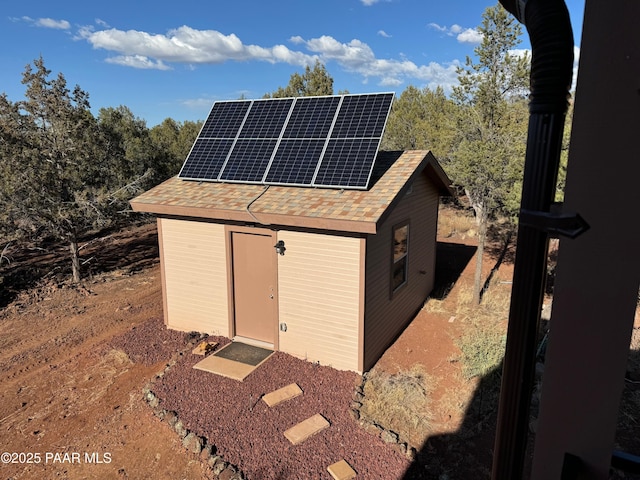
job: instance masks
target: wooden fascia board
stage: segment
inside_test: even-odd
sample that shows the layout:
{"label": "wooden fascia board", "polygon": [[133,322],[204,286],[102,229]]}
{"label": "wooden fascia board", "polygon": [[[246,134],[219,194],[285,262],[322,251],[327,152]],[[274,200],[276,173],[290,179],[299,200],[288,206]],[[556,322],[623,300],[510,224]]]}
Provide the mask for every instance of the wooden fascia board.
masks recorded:
{"label": "wooden fascia board", "polygon": [[440,196],[447,196],[456,197],[456,194],[452,187],[452,182],[440,164],[430,151],[427,156],[428,162],[425,167],[426,173],[429,178],[439,190]]}
{"label": "wooden fascia board", "polygon": [[290,226],[323,230],[341,231],[365,234],[376,234],[376,222],[372,221],[368,222],[320,217],[312,217],[254,212],[250,213],[246,211],[215,209],[156,204],[131,201],[131,205],[134,211],[154,214],[164,216],[173,216],[198,218],[214,220],[244,222],[253,224]]}

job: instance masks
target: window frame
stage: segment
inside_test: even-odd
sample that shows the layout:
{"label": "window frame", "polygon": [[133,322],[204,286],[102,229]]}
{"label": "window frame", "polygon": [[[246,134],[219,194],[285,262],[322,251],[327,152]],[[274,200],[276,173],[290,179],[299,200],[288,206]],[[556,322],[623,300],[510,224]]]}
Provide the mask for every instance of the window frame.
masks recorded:
{"label": "window frame", "polygon": [[[410,238],[411,232],[410,221],[407,219],[392,226],[391,231],[391,244],[390,248],[391,252],[390,257],[390,296],[392,297],[405,287],[409,282],[409,265],[410,243]],[[400,257],[396,259],[396,251],[395,246],[396,232],[403,228],[406,228],[406,245],[404,254]],[[396,273],[399,268],[404,270],[404,277],[401,283],[396,284]]]}

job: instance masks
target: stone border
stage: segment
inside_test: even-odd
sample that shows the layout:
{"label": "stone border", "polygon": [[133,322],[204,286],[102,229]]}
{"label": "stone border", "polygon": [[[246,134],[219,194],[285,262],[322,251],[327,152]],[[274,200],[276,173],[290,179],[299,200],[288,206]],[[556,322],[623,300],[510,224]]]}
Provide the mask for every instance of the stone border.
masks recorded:
{"label": "stone border", "polygon": [[[225,461],[221,454],[218,454],[216,446],[208,441],[206,437],[200,436],[186,428],[183,423],[179,418],[177,412],[164,409],[159,406],[160,401],[158,397],[153,393],[152,388],[155,382],[163,377],[166,372],[177,363],[178,359],[193,347],[193,340],[188,344],[186,349],[173,356],[172,360],[166,364],[165,368],[146,384],[142,391],[144,400],[152,410],[155,416],[164,421],[176,432],[181,440],[183,446],[187,451],[199,456],[200,461],[204,463],[209,467],[215,478],[223,478],[227,480],[246,480],[242,472],[235,466]],[[195,339],[196,343],[201,339]]]}
{"label": "stone border", "polygon": [[366,372],[362,375],[360,384],[356,386],[350,406],[350,413],[353,419],[358,422],[361,427],[367,432],[379,437],[384,442],[391,445],[401,454],[410,460],[414,460],[416,456],[416,449],[409,444],[409,442],[402,438],[400,434],[386,429],[377,423],[364,419],[360,412],[365,397],[364,392],[364,386],[369,372]]}

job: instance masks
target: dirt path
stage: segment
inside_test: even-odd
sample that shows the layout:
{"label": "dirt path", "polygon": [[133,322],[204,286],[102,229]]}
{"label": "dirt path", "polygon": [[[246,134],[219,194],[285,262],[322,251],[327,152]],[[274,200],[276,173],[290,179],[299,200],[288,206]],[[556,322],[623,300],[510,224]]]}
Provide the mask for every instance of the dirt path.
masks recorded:
{"label": "dirt path", "polygon": [[[184,451],[175,433],[157,419],[143,401],[141,391],[146,381],[162,368],[171,355],[154,365],[135,364],[121,351],[110,347],[108,341],[154,316],[161,316],[162,303],[158,265],[139,273],[131,274],[121,269],[97,276],[79,289],[52,281],[39,284],[38,288],[21,294],[0,313],[0,451],[14,454],[9,463],[0,464],[0,477],[5,478],[145,478],[152,470],[158,479],[206,478],[206,471],[196,457]],[[154,230],[144,226],[124,236],[139,241],[142,236],[154,239]]]}

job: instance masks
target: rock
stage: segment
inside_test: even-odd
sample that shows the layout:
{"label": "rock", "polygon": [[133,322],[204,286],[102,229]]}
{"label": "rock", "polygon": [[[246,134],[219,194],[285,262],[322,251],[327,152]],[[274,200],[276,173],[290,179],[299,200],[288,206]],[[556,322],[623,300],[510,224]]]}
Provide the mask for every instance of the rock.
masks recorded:
{"label": "rock", "polygon": [[172,411],[168,411],[165,415],[165,420],[168,424],[170,427],[174,427],[178,420],[178,418],[176,412]]}
{"label": "rock", "polygon": [[228,464],[219,457],[216,457],[217,459],[215,463],[212,468],[213,472],[215,475],[219,475],[226,469],[227,465]]}
{"label": "rock", "polygon": [[394,432],[386,430],[385,430],[380,434],[380,438],[386,443],[397,443],[398,441],[398,436],[399,435]]}
{"label": "rock", "polygon": [[184,426],[182,422],[183,421],[178,420],[174,425],[174,429],[179,436],[180,438],[184,438],[187,434],[187,430]]}
{"label": "rock", "polygon": [[158,406],[159,401],[157,397],[153,392],[149,391],[145,394],[145,396],[146,400],[150,407],[154,408]]}
{"label": "rock", "polygon": [[203,439],[203,445],[202,449],[200,453],[200,458],[204,463],[208,462],[208,461],[211,456],[215,454],[215,448],[212,444],[206,443],[205,439]]}
{"label": "rock", "polygon": [[196,435],[192,431],[186,435],[182,441],[182,445],[189,451],[196,454],[200,453],[202,449],[202,439]]}
{"label": "rock", "polygon": [[407,459],[412,460],[414,460],[416,457],[416,449],[412,448],[414,447],[407,446],[406,453],[405,455]]}
{"label": "rock", "polygon": [[378,426],[372,423],[366,422],[362,422],[363,429],[368,433],[375,435],[379,435],[381,430]]}
{"label": "rock", "polygon": [[350,409],[350,411],[349,411],[352,418],[356,421],[358,421],[360,418],[360,413],[358,409]]}

